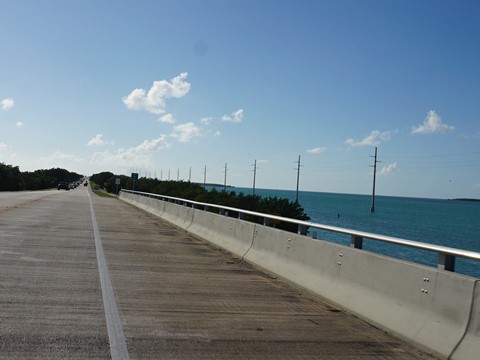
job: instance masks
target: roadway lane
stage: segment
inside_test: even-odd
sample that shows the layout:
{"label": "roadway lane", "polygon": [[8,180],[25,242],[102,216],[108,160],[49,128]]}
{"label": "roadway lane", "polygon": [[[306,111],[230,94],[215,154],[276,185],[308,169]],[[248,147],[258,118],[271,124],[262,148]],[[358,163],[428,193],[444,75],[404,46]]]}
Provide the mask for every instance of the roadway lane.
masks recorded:
{"label": "roadway lane", "polygon": [[58,190],[46,190],[44,191],[33,191],[11,192],[0,192],[0,213],[12,208],[27,204],[36,201],[54,194],[58,193]]}
{"label": "roadway lane", "polygon": [[0,359],[108,359],[110,354],[96,255],[87,190],[80,189],[69,191],[59,191],[7,193],[0,193]]}
{"label": "roadway lane", "polygon": [[97,259],[100,244],[104,253],[106,271],[111,282],[113,300],[118,311],[120,329],[125,336],[128,353],[120,356],[133,359],[419,359],[431,358],[408,345],[379,331],[363,322],[282,283],[237,260],[228,254],[192,237],[155,217],[114,198],[91,197],[99,231],[93,231],[92,216],[87,190],[83,186],[73,191],[52,192],[33,199],[25,199],[0,209],[0,359],[104,359],[115,358],[110,351],[108,334],[112,327],[107,325],[98,264],[103,254]]}

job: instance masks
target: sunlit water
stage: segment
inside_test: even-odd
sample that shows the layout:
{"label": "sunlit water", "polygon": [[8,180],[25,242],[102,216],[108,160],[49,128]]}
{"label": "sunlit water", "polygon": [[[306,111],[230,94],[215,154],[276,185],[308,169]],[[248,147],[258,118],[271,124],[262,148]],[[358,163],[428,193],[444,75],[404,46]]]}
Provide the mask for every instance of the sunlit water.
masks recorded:
{"label": "sunlit water", "polygon": [[[474,202],[432,199],[377,196],[375,200],[375,213],[371,212],[371,196],[314,192],[299,192],[299,202],[313,222],[401,238],[451,247],[455,248],[480,252],[480,202]],[[414,261],[425,265],[437,266],[438,254],[364,239],[364,249],[407,260]],[[456,271],[471,276],[480,277],[480,262],[456,258]],[[344,235],[318,230],[318,238],[346,245],[350,245],[350,237]],[[256,194],[263,196],[275,196],[295,200],[295,192],[283,190],[256,189]],[[233,190],[247,194],[251,194],[253,190],[244,188],[236,188]]]}

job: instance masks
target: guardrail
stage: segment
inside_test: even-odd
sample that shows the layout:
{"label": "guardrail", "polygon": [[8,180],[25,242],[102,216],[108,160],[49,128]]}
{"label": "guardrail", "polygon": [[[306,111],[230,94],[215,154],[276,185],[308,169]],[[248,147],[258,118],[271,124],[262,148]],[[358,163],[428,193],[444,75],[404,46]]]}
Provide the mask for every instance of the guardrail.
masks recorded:
{"label": "guardrail", "polygon": [[175,197],[122,189],[120,191],[183,205],[188,207],[199,208],[207,211],[211,208],[218,209],[218,214],[228,216],[228,212],[233,212],[238,213],[238,219],[244,219],[246,215],[263,218],[263,225],[270,226],[279,221],[298,225],[298,234],[303,235],[307,235],[308,228],[312,228],[349,235],[351,240],[350,246],[359,249],[363,249],[363,240],[366,239],[419,249],[438,254],[438,260],[437,265],[439,269],[455,272],[455,261],[457,257],[473,260],[480,261],[480,253],[471,251],[452,248],[444,246],[425,243],[388,236],[321,224],[308,221],[297,220],[279,216],[266,214],[242,209],[213,204],[199,202]]}

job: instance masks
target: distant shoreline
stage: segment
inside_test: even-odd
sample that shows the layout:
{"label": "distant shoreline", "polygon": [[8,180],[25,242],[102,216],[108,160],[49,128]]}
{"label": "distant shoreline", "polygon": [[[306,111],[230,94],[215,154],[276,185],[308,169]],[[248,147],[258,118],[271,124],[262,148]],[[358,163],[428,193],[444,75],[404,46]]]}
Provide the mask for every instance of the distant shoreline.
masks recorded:
{"label": "distant shoreline", "polygon": [[230,188],[235,188],[235,186],[229,185],[220,184],[216,183],[201,183],[197,182],[196,184],[204,186],[204,185],[207,186],[217,188],[225,188],[223,187]]}
{"label": "distant shoreline", "polygon": [[454,199],[450,199],[448,200],[457,201],[461,201],[476,202],[480,202],[480,199],[470,198],[456,198]]}

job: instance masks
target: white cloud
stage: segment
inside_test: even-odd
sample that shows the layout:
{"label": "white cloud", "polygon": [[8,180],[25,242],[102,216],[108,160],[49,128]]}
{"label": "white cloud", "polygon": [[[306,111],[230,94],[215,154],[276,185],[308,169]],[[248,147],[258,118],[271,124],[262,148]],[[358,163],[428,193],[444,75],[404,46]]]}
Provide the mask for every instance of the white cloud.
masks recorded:
{"label": "white cloud", "polygon": [[86,161],[76,156],[69,154],[64,153],[57,151],[47,156],[41,157],[36,162],[37,168],[49,168],[58,167],[68,169],[72,169],[74,166],[82,164]]}
{"label": "white cloud", "polygon": [[202,118],[201,118],[200,122],[205,125],[210,125],[213,119],[210,117],[204,117]]}
{"label": "white cloud", "polygon": [[166,105],[166,99],[171,98],[180,98],[184,96],[189,92],[191,86],[192,85],[185,80],[189,74],[185,72],[173,78],[169,83],[167,80],[154,81],[152,87],[148,90],[148,94],[144,89],[135,89],[127,96],[122,98],[122,100],[128,109],[137,110],[144,110],[156,114],[161,114],[165,113]]}
{"label": "white cloud", "polygon": [[396,162],[387,165],[381,168],[380,175],[387,175],[393,173],[397,168],[397,164]]}
{"label": "white cloud", "polygon": [[8,145],[2,142],[0,142],[0,152],[6,150],[8,147]]}
{"label": "white cloud", "polygon": [[107,144],[108,142],[105,141],[103,137],[103,134],[96,134],[96,136],[90,140],[87,144],[87,146],[99,146]]}
{"label": "white cloud", "polygon": [[14,99],[10,98],[5,98],[0,102],[2,109],[3,110],[7,110],[13,107],[15,103]]}
{"label": "white cloud", "polygon": [[450,126],[443,123],[440,117],[434,110],[430,110],[427,115],[426,119],[423,123],[416,127],[412,127],[411,134],[424,134],[443,133],[455,130],[454,129],[454,126]]}
{"label": "white cloud", "polygon": [[238,109],[238,110],[229,115],[225,115],[222,117],[222,121],[225,121],[237,123],[243,122],[242,121],[244,114],[244,110],[242,109]]}
{"label": "white cloud", "polygon": [[189,122],[189,123],[182,124],[175,126],[174,127],[174,132],[170,135],[174,138],[175,138],[180,142],[181,142],[185,143],[190,141],[193,137],[200,136],[200,130],[193,122]]}
{"label": "white cloud", "polygon": [[167,114],[166,114],[161,117],[160,117],[159,121],[165,123],[175,123],[175,119],[173,115],[174,114],[169,113]]}
{"label": "white cloud", "polygon": [[316,154],[321,154],[325,152],[326,151],[326,147],[317,147],[315,148],[309,149],[308,148],[307,153]]}
{"label": "white cloud", "polygon": [[16,126],[20,128],[21,127],[25,126],[25,124],[21,121],[17,121],[16,124]]}
{"label": "white cloud", "polygon": [[160,150],[168,147],[169,146],[166,140],[168,136],[164,135],[162,135],[158,138],[153,140],[146,140],[141,144],[136,147],[132,148],[132,152],[137,153],[148,152],[152,152]]}
{"label": "white cloud", "polygon": [[392,134],[388,131],[384,132],[381,132],[377,130],[373,130],[370,135],[365,138],[364,139],[359,141],[355,141],[354,139],[350,138],[345,141],[345,143],[351,147],[366,146],[374,146],[378,145],[382,142],[390,140]]}
{"label": "white cloud", "polygon": [[167,142],[167,136],[162,134],[159,138],[151,140],[146,140],[139,145],[125,149],[121,148],[113,152],[108,151],[100,152],[96,152],[92,157],[91,161],[97,169],[104,171],[106,169],[119,170],[123,170],[131,168],[133,163],[136,166],[146,168],[150,168],[154,167],[153,154],[158,151],[169,147],[170,146]]}
{"label": "white cloud", "polygon": [[214,137],[217,137],[221,135],[221,132],[217,130],[214,134]]}

